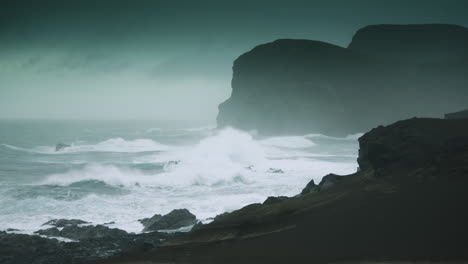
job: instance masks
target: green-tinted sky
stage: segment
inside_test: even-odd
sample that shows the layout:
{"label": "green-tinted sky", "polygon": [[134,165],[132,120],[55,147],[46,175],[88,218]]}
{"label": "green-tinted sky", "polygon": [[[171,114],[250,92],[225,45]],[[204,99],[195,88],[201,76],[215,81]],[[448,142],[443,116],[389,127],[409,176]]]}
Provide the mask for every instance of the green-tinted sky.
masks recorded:
{"label": "green-tinted sky", "polygon": [[117,119],[124,118],[177,120],[213,120],[217,113],[217,105],[229,96],[232,61],[244,52],[259,44],[282,38],[300,38],[321,40],[346,47],[356,29],[369,24],[449,23],[468,26],[468,1],[428,1],[349,0],[307,1],[221,1],[192,1],[84,0],[68,1],[32,0],[28,1],[14,0],[10,1],[2,0],[0,6],[0,118],[50,118]]}

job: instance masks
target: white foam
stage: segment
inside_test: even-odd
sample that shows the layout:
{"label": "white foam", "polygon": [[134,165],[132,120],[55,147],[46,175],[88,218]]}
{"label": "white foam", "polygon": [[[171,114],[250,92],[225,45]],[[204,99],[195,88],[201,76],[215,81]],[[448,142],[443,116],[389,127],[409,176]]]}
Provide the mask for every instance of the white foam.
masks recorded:
{"label": "white foam", "polygon": [[356,134],[352,134],[345,136],[347,137],[334,137],[321,134],[308,134],[303,137],[310,138],[320,138],[332,140],[356,140],[363,135],[365,135],[362,133],[354,133]]}
{"label": "white foam", "polygon": [[[119,138],[108,140],[92,145],[77,143],[68,151],[97,151],[138,152],[158,150],[166,150],[139,154],[124,158],[132,159],[115,166],[97,163],[47,176],[35,184],[68,185],[79,181],[98,180],[128,190],[125,194],[120,195],[90,194],[76,200],[60,200],[44,196],[18,200],[12,198],[0,199],[0,228],[17,228],[29,233],[41,228],[41,224],[56,218],[81,219],[97,224],[115,221],[112,227],[120,228],[131,232],[140,232],[143,226],[136,220],[157,214],[165,214],[176,208],[187,208],[201,220],[206,220],[224,212],[238,209],[248,204],[262,202],[269,196],[287,195],[292,196],[300,192],[305,185],[312,179],[317,182],[327,173],[346,174],[354,172],[356,168],[356,161],[351,158],[338,162],[316,159],[314,157],[335,157],[343,154],[320,152],[321,145],[313,143],[308,137],[274,137],[257,140],[249,133],[230,128],[212,132],[197,143],[177,148],[160,144],[156,141],[143,139],[127,141]],[[167,163],[163,171],[149,173],[123,166],[135,163]],[[353,144],[350,139],[349,142],[336,141],[337,146]],[[270,168],[280,170],[284,173],[271,173]]]}
{"label": "white foam", "polygon": [[47,154],[62,154],[66,153],[89,152],[112,152],[135,153],[139,152],[160,151],[164,151],[169,149],[170,147],[150,139],[144,139],[126,140],[122,138],[112,138],[107,140],[100,142],[96,144],[83,144],[82,140],[76,143],[72,143],[70,146],[58,151],[55,150],[55,146],[40,146],[30,149],[29,149],[3,144],[2,145],[6,147],[14,150],[23,151],[34,153]]}
{"label": "white foam", "polygon": [[316,144],[308,139],[304,137],[298,136],[284,136],[282,137],[272,137],[262,140],[261,143],[262,145],[269,146],[288,148],[300,149],[301,148],[309,148],[315,146]]}

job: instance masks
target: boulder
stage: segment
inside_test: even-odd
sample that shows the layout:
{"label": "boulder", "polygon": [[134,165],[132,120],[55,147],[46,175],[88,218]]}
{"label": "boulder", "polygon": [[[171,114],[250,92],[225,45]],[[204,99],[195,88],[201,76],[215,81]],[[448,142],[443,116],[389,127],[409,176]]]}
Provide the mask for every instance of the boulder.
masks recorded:
{"label": "boulder", "polygon": [[71,145],[63,143],[58,143],[55,148],[56,153],[57,152],[65,149],[66,148],[71,147]]}
{"label": "boulder", "polygon": [[182,227],[193,225],[197,223],[196,216],[191,213],[186,209],[176,209],[163,216],[157,215],[153,216],[151,219],[141,222],[146,224],[143,230],[144,231],[168,230],[181,228]]}

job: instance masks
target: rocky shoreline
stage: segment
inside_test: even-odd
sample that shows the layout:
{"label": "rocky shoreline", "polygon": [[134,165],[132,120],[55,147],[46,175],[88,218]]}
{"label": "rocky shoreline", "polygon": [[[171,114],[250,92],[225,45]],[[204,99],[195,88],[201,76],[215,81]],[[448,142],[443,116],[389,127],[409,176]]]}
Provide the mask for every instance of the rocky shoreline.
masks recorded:
{"label": "rocky shoreline", "polygon": [[[429,119],[413,118],[373,129],[359,138],[358,172],[344,176],[331,174],[324,176],[320,183],[310,182],[296,197],[268,197],[263,204],[251,204],[239,210],[219,215],[209,224],[197,223],[196,217],[185,209],[175,210],[164,216],[159,215],[139,220],[147,233],[135,234],[101,225],[93,226],[80,219],[60,219],[50,221],[44,224],[52,227],[39,230],[34,236],[0,232],[0,263],[187,263],[275,263],[311,261],[315,263],[378,261],[468,261],[466,246],[468,242],[468,214],[464,208],[468,200],[468,119]],[[164,229],[175,229],[194,225],[191,232],[185,233],[156,231]]]}
{"label": "rocky shoreline", "polygon": [[42,226],[52,226],[52,227],[39,230],[32,235],[14,233],[21,230],[14,230],[0,231],[0,263],[5,264],[37,263],[44,264],[80,263],[128,254],[134,251],[145,251],[156,247],[165,241],[181,234],[177,232],[180,228],[193,226],[197,221],[195,216],[185,209],[176,209],[165,215],[156,215],[150,218],[140,219],[144,227],[141,234],[129,233],[123,230],[102,225],[91,225],[87,222],[79,219],[56,219],[49,221]]}
{"label": "rocky shoreline", "polygon": [[270,197],[262,204],[253,204],[236,211],[220,215],[207,225],[197,225],[193,231],[173,238],[148,251],[141,251],[110,259],[102,263],[304,263],[374,263],[378,262],[401,263],[463,262],[468,260],[468,226],[468,214],[465,208],[468,198],[466,190],[468,183],[468,123],[466,119],[453,120],[413,118],[384,127],[380,126],[360,137],[359,171],[348,176],[326,175],[318,185],[311,181],[298,196],[292,197]]}

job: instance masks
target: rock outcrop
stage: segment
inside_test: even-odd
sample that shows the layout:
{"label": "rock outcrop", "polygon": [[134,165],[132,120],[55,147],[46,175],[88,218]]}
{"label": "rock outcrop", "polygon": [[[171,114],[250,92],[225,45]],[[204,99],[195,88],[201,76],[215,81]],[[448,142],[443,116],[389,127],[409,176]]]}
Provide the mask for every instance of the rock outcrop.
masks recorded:
{"label": "rock outcrop", "polygon": [[127,232],[122,230],[101,225],[93,226],[88,226],[66,225],[63,229],[59,230],[58,228],[52,228],[40,230],[35,232],[40,235],[50,236],[55,237],[61,237],[70,239],[74,240],[78,240],[96,238],[105,238],[120,239],[124,239],[128,236]]}
{"label": "rock outcrop", "polygon": [[[294,197],[269,198],[264,204],[253,204],[236,211],[217,216],[211,223],[199,226],[193,231],[166,242],[162,245],[145,253],[129,255],[124,260],[161,263],[165,261],[173,263],[368,263],[380,262],[397,263],[468,261],[468,255],[468,214],[465,207],[468,200],[468,124],[467,120],[423,119],[416,118],[397,122],[391,125],[378,127],[360,137],[359,170],[349,176],[328,175],[317,185],[311,181],[301,195]],[[118,258],[111,263],[120,263]]]}
{"label": "rock outcrop", "polygon": [[[35,235],[11,234],[0,231],[0,263],[5,264],[52,264],[75,263],[85,263],[130,253],[135,251],[140,252],[148,250],[157,246],[167,239],[178,235],[155,232],[140,234],[128,233],[122,230],[109,228],[101,225],[93,226],[66,225],[63,229],[51,228],[37,231],[36,234],[41,235],[42,237]],[[58,238],[66,238],[74,241],[68,242],[59,241]]]}
{"label": "rock outcrop", "polygon": [[230,98],[219,106],[219,114],[217,120],[219,127],[231,126],[246,130],[256,130],[262,134],[293,134],[320,133],[340,136],[364,131],[381,124],[388,124],[398,120],[415,116],[426,117],[442,117],[444,113],[465,107],[468,100],[468,28],[452,25],[378,25],[365,27],[357,32],[348,48],[344,48],[318,41],[304,40],[282,39],[258,46],[238,58],[233,65],[232,93]]}
{"label": "rock outcrop", "polygon": [[186,209],[176,209],[163,216],[157,214],[152,217],[139,220],[144,226],[144,231],[171,230],[196,224],[197,223],[196,216],[191,213]]}
{"label": "rock outcrop", "polygon": [[445,119],[468,119],[468,109],[462,111],[451,113],[449,113],[445,114]]}

